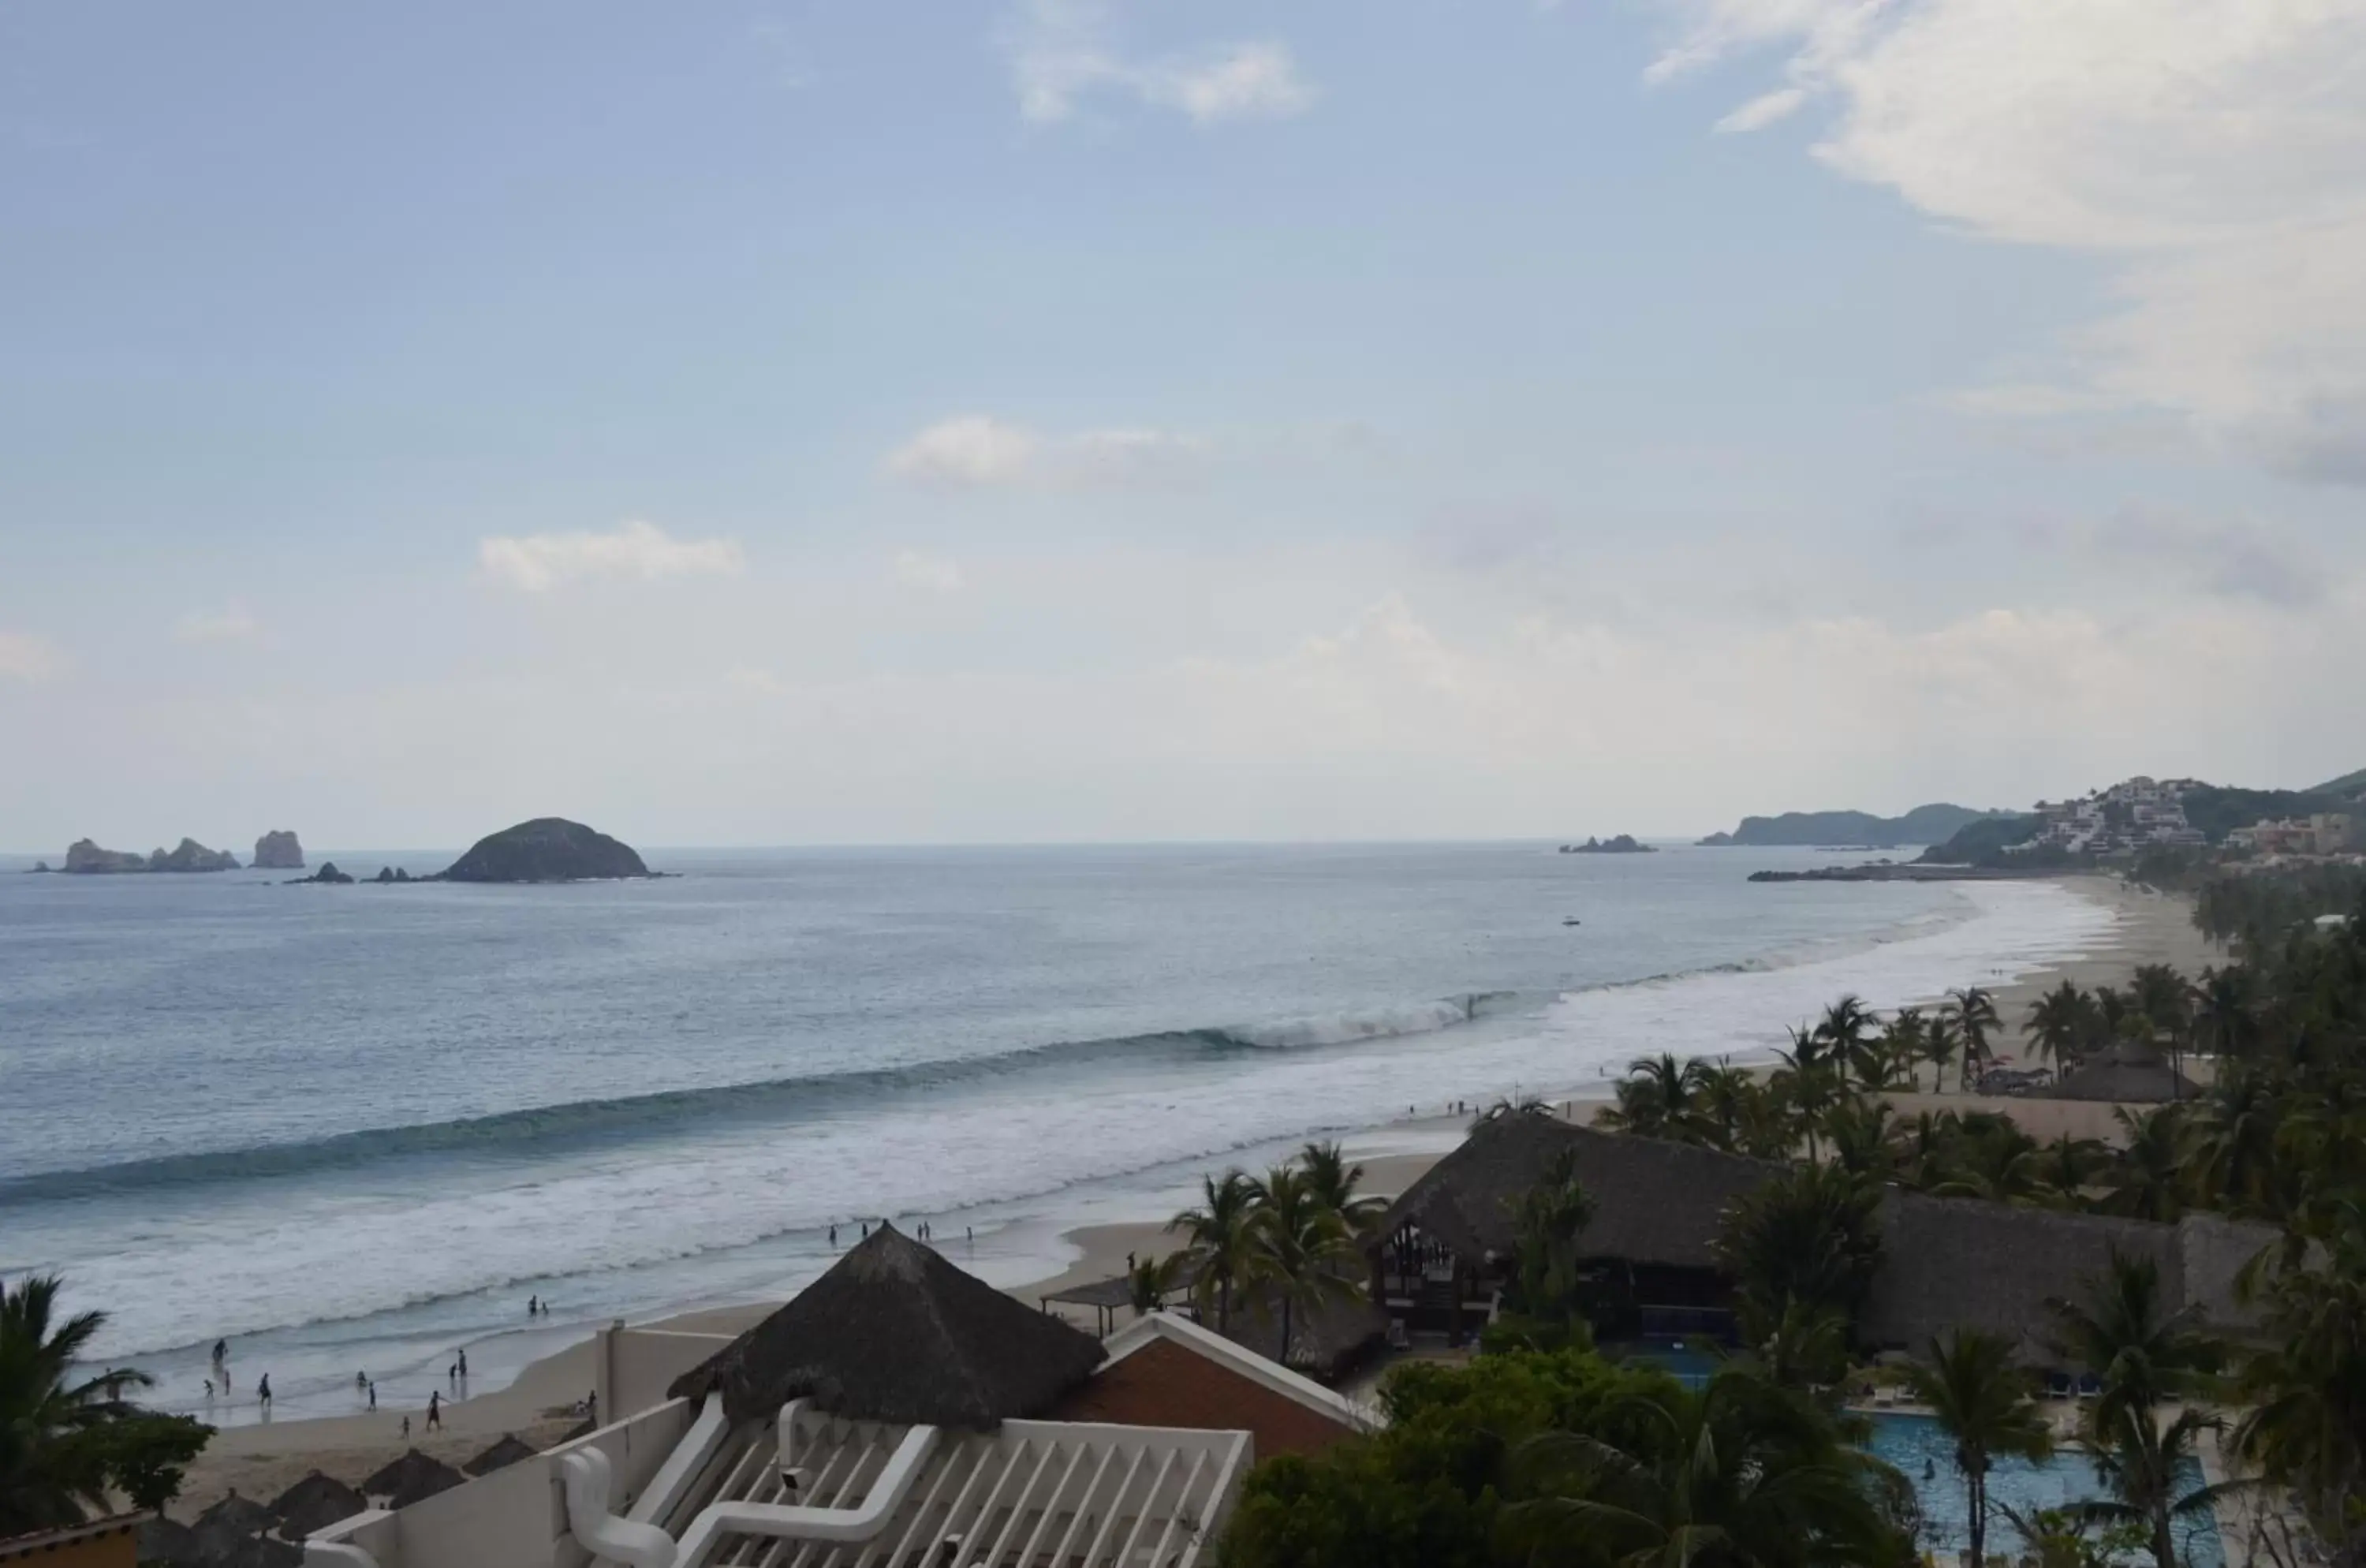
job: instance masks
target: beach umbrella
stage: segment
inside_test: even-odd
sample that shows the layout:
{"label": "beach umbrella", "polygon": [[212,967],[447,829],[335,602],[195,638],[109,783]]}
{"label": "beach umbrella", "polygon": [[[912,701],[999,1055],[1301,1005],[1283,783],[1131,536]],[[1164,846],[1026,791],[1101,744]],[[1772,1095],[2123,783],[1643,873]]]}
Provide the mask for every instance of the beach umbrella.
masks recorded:
{"label": "beach umbrella", "polygon": [[427,1455],[415,1447],[364,1481],[360,1489],[370,1497],[388,1497],[388,1506],[398,1509],[464,1483],[467,1478],[452,1466]]}
{"label": "beach umbrella", "polygon": [[286,1540],[299,1540],[319,1529],[366,1511],[369,1506],[365,1495],[341,1482],[315,1470],[286,1490],[270,1506],[279,1522],[278,1533]]}
{"label": "beach umbrella", "polygon": [[221,1498],[199,1514],[195,1524],[199,1532],[234,1537],[251,1534],[270,1527],[275,1521],[273,1511],[261,1502],[242,1496],[233,1487]]}
{"label": "beach umbrella", "polygon": [[1052,1316],[1033,1311],[884,1224],[794,1300],[674,1382],[670,1394],[697,1403],[718,1390],[734,1421],[772,1416],[789,1399],[810,1396],[823,1409],[855,1419],[981,1428],[1041,1414],[1093,1371],[1104,1355],[1098,1340]]}
{"label": "beach umbrella", "polygon": [[536,1455],[538,1450],[514,1435],[505,1433],[500,1439],[464,1464],[462,1468],[470,1477],[480,1477]]}
{"label": "beach umbrella", "polygon": [[134,1530],[136,1562],[144,1566],[153,1564],[170,1568],[196,1568],[203,1562],[203,1549],[197,1532],[189,1527],[160,1515],[144,1519]]}

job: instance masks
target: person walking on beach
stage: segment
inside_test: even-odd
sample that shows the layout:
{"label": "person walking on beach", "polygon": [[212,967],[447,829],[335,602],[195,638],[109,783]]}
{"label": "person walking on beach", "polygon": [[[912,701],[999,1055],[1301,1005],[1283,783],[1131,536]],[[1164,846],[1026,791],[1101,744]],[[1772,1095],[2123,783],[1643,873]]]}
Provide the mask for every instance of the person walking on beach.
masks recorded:
{"label": "person walking on beach", "polygon": [[366,1372],[362,1371],[357,1371],[355,1378],[355,1385],[357,1392],[365,1390],[368,1382]]}
{"label": "person walking on beach", "polygon": [[258,1383],[258,1403],[266,1413],[272,1402],[272,1396],[268,1374],[263,1375]]}
{"label": "person walking on beach", "polygon": [[828,1226],[828,1245],[835,1248],[838,1244],[838,1227],[833,1224]]}
{"label": "person walking on beach", "polygon": [[226,1339],[218,1339],[212,1348],[211,1358],[214,1365],[219,1368],[226,1364],[227,1353]]}
{"label": "person walking on beach", "polygon": [[367,1385],[367,1408],[374,1413],[377,1405],[375,1382],[370,1382]]}
{"label": "person walking on beach", "polygon": [[400,1434],[403,1440],[408,1441],[411,1436],[411,1422],[410,1416],[406,1414],[401,1417],[400,1427]]}
{"label": "person walking on beach", "polygon": [[440,1391],[432,1391],[426,1414],[425,1429],[431,1431],[441,1429],[442,1425]]}
{"label": "person walking on beach", "polygon": [[530,1295],[528,1310],[530,1318],[538,1314],[538,1302],[536,1297]]}
{"label": "person walking on beach", "polygon": [[468,1374],[468,1362],[464,1348],[457,1354],[456,1367],[459,1378],[465,1382]]}
{"label": "person walking on beach", "polygon": [[215,1396],[215,1386],[213,1381],[209,1378],[204,1381],[204,1393],[206,1401],[210,1404]]}

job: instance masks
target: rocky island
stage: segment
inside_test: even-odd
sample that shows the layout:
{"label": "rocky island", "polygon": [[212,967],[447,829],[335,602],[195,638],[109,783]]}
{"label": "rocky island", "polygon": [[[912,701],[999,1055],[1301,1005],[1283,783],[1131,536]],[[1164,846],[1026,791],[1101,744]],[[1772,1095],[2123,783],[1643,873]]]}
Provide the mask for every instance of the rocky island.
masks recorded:
{"label": "rocky island", "polygon": [[170,852],[159,847],[145,858],[135,852],[106,850],[88,838],[75,842],[67,851],[63,871],[77,874],[210,872],[240,869],[236,858],[229,852],[215,852],[186,837]]}
{"label": "rocky island", "polygon": [[481,839],[446,870],[427,880],[485,883],[547,883],[583,880],[648,877],[652,874],[636,851],[617,840],[567,819],[552,818],[529,820]]}
{"label": "rocky island", "polygon": [[1606,841],[1591,836],[1582,844],[1561,844],[1558,852],[1565,854],[1575,853],[1631,853],[1656,852],[1654,847],[1639,842],[1630,835],[1621,833]]}
{"label": "rocky island", "polygon": [[315,874],[310,876],[288,879],[284,885],[319,884],[329,885],[351,885],[355,879],[350,874],[340,871],[333,862],[324,862]]}
{"label": "rocky island", "polygon": [[257,839],[251,864],[254,869],[276,870],[303,870],[306,864],[303,852],[296,833],[290,830],[271,830]]}

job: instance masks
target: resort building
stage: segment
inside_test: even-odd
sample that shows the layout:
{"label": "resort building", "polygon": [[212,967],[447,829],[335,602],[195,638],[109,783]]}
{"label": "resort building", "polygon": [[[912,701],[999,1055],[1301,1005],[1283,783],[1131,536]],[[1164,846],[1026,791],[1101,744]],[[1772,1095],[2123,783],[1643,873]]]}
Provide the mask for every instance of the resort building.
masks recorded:
{"label": "resort building", "polygon": [[1342,1397],[1195,1324],[1152,1314],[1106,1343],[1005,1295],[885,1225],[787,1304],[739,1337],[612,1328],[598,1348],[603,1409],[632,1412],[601,1429],[400,1506],[376,1506],[310,1535],[306,1562],[341,1568],[702,1568],[709,1563],[833,1568],[890,1563],[1003,1568],[1192,1568],[1219,1533],[1259,1451],[1311,1451],[1370,1427],[1372,1416]]}
{"label": "resort building", "polygon": [[2052,847],[2070,853],[2101,855],[2130,853],[2152,847],[2203,847],[2207,837],[2189,823],[2182,799],[2200,781],[2186,779],[2158,781],[2140,775],[2079,798],[2056,802],[2039,801],[2034,808],[2041,822],[2035,835],[2019,849]]}
{"label": "resort building", "polygon": [[[1603,1317],[1596,1331],[1613,1341],[1718,1335],[1729,1330],[1730,1281],[1720,1271],[1714,1243],[1728,1207],[1787,1168],[1706,1148],[1579,1127],[1543,1114],[1510,1114],[1484,1123],[1403,1195],[1385,1215],[1369,1252],[1374,1294],[1406,1330],[1466,1337],[1487,1322],[1515,1251],[1515,1206],[1567,1153],[1597,1209],[1579,1241]],[[2072,1298],[2106,1271],[2112,1253],[2155,1259],[2171,1311],[2191,1305],[2206,1325],[2238,1330],[2251,1320],[2233,1291],[2235,1271],[2275,1238],[2274,1231],[2204,1214],[2172,1224],[2026,1208],[1891,1189],[1880,1210],[1883,1257],[1860,1329],[1875,1348],[1921,1352],[1943,1329],[1974,1326],[2017,1337],[2031,1365],[2045,1364],[2048,1300]]]}
{"label": "resort building", "polygon": [[0,1568],[134,1568],[139,1560],[137,1532],[148,1516],[130,1514],[34,1533],[0,1538]]}

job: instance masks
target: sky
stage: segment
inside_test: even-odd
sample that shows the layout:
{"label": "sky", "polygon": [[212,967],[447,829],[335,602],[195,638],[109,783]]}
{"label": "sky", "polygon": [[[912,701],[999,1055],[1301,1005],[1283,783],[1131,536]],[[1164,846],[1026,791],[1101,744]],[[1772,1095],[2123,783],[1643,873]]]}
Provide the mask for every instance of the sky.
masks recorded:
{"label": "sky", "polygon": [[455,846],[522,817],[563,814],[646,845],[1674,835],[1782,809],[2026,804],[2142,773],[2297,788],[2366,765],[2366,15],[2359,0],[1265,0],[303,5],[76,2],[0,13],[0,848],[249,842],[269,827],[330,845]]}

